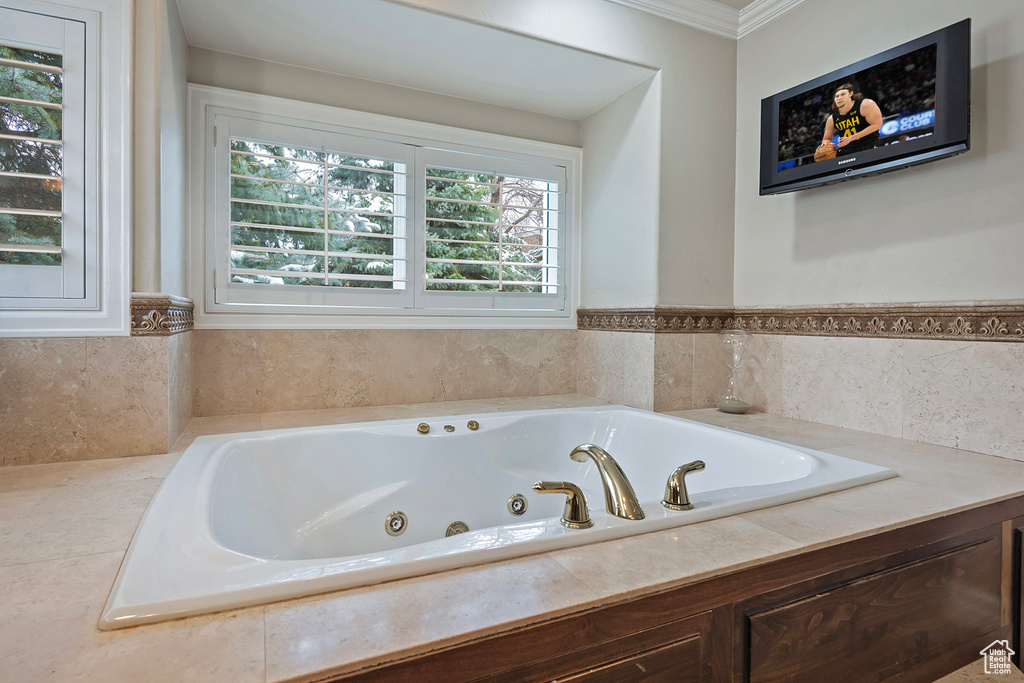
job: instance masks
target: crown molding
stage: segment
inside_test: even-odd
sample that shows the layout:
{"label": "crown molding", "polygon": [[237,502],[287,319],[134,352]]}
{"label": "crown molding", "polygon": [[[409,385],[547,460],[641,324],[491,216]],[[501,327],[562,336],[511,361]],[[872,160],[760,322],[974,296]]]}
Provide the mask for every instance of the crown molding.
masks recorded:
{"label": "crown molding", "polygon": [[805,0],[756,0],[739,12],[737,39],[742,38],[802,4]]}
{"label": "crown molding", "polygon": [[610,2],[635,9],[726,38],[737,40],[740,12],[728,6],[709,0],[606,0]]}
{"label": "crown molding", "polygon": [[619,5],[629,7],[726,38],[737,40],[760,28],[803,3],[805,0],[755,0],[741,11],[711,0],[606,0]]}

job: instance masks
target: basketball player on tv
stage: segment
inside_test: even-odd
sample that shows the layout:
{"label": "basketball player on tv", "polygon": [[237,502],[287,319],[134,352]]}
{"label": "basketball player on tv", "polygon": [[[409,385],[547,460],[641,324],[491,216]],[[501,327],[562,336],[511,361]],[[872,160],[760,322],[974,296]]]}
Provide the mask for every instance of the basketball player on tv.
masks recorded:
{"label": "basketball player on tv", "polygon": [[831,114],[825,123],[822,145],[831,144],[834,136],[837,132],[840,137],[837,146],[837,155],[841,156],[875,148],[880,137],[878,132],[884,121],[879,107],[872,99],[866,99],[859,93],[854,93],[854,85],[845,82],[836,89]]}

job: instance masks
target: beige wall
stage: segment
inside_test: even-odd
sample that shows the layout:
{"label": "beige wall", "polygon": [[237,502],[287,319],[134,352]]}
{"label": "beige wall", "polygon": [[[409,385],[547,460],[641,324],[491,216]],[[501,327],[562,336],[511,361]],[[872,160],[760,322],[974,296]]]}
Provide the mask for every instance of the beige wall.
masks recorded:
{"label": "beige wall", "polygon": [[[842,0],[809,1],[738,41],[735,292],[736,305],[771,305],[1016,299],[1024,292],[1024,219],[1020,210],[1024,184],[1024,139],[1019,116],[1024,107],[1024,7],[1019,0],[863,0],[853,10]],[[771,197],[757,196],[760,99],[965,18],[972,17],[972,149],[964,155],[915,168],[818,189]]]}
{"label": "beige wall", "polygon": [[161,279],[160,292],[183,296],[186,291],[187,267],[187,115],[187,85],[188,49],[176,2],[172,0],[164,0],[164,19],[161,23],[160,102],[160,129],[159,140],[160,162],[160,203]]}
{"label": "beige wall", "polygon": [[461,128],[579,147],[580,135],[578,121],[518,110],[315,70],[192,47],[188,57],[188,79],[193,83],[254,93]]}
{"label": "beige wall", "polygon": [[132,291],[186,295],[185,284],[187,235],[185,218],[186,212],[185,162],[187,111],[186,73],[187,65],[187,45],[176,2],[172,0],[136,0],[135,24],[133,143],[134,167],[132,252],[133,274]]}
{"label": "beige wall", "polygon": [[583,173],[581,249],[581,307],[654,306],[657,302],[659,278],[658,265],[658,241],[660,184],[661,74],[634,88],[586,119],[582,125],[583,154]]}
{"label": "beige wall", "polygon": [[[656,220],[655,225],[626,223],[618,231],[643,235],[642,249],[656,252],[657,304],[729,305],[733,296],[733,223],[735,170],[736,42],[612,3],[583,0],[420,0],[416,6],[660,70],[660,121],[656,124],[643,110],[637,125],[658,127],[646,135],[658,137],[658,186],[622,200],[637,204],[638,220]],[[639,302],[650,297],[650,272],[640,272],[634,288],[582,291],[583,304],[590,307],[614,306],[621,298]],[[621,265],[610,250],[583,264],[584,278],[591,281]],[[601,170],[588,165],[592,172],[584,176],[584,192],[602,182]],[[584,156],[597,151],[593,135],[584,141]],[[582,240],[587,241],[591,223],[585,221]],[[609,135],[625,135],[631,122],[622,120],[627,129]],[[658,235],[651,242],[645,241],[650,233]],[[608,239],[601,229],[596,239]],[[620,102],[608,106],[621,110]],[[656,211],[644,205],[656,203]]]}

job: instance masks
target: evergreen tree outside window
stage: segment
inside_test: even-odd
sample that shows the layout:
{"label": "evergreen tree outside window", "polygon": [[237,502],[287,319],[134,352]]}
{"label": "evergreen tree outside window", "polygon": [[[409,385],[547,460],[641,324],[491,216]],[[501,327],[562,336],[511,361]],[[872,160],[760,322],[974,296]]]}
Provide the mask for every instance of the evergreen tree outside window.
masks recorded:
{"label": "evergreen tree outside window", "polygon": [[0,44],[0,263],[60,266],[62,259],[62,218],[63,150],[62,108],[63,82],[62,55]]}

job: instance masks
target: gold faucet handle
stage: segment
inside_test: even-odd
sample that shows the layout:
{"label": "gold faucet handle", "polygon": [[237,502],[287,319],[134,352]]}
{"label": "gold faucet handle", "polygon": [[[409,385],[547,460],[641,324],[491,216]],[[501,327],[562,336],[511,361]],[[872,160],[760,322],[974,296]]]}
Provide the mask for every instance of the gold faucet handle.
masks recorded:
{"label": "gold faucet handle", "polygon": [[661,504],[666,508],[679,511],[693,509],[693,505],[689,498],[685,483],[685,476],[690,473],[704,470],[706,466],[702,460],[697,460],[678,467],[671,475],[666,482],[665,496]]}
{"label": "gold faucet handle", "polygon": [[567,528],[576,529],[588,528],[594,526],[589,514],[589,509],[584,495],[581,489],[574,484],[563,481],[539,481],[532,486],[535,492],[543,494],[550,493],[561,493],[566,495],[566,503],[560,523]]}

